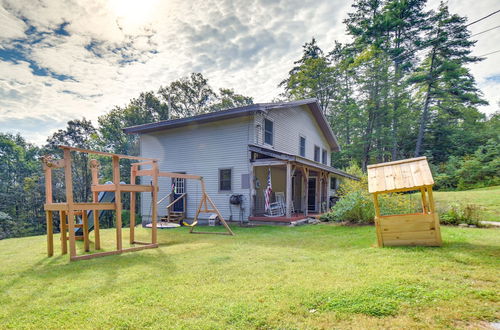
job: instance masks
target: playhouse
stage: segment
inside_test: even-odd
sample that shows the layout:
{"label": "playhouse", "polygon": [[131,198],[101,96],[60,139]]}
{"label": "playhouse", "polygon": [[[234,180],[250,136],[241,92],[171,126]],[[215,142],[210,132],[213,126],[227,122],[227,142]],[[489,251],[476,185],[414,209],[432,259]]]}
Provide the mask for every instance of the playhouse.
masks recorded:
{"label": "playhouse", "polygon": [[[420,245],[427,246],[442,246],[438,213],[437,215],[432,189],[434,182],[426,157],[419,157],[410,159],[371,165],[367,167],[368,171],[368,190],[373,196],[375,211],[375,221],[378,247],[391,246]],[[378,199],[378,195],[385,193],[416,191],[420,191],[421,197],[422,212],[418,213],[398,215],[381,215]]]}

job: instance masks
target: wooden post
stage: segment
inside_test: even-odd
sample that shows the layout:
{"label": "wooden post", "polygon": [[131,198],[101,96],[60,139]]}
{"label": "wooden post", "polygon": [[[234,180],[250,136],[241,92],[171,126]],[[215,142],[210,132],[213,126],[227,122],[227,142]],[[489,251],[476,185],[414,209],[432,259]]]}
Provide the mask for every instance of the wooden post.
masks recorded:
{"label": "wooden post", "polygon": [[116,218],[116,243],[117,251],[122,251],[122,206],[120,186],[120,179],[119,156],[112,156],[113,176],[113,182],[115,186],[115,198],[116,210],[115,214]]}
{"label": "wooden post", "polygon": [[292,166],[290,162],[287,162],[286,167],[286,194],[285,199],[286,197],[286,217],[289,218],[291,217],[292,194]]}
{"label": "wooden post", "polygon": [[323,192],[323,182],[324,184],[323,176],[323,172],[321,171],[319,171],[319,175],[318,180],[319,180],[318,185],[319,185],[318,190],[319,190],[318,194],[319,198],[318,197],[319,202],[318,205],[319,205],[318,209],[318,213],[322,214],[322,210]]}
{"label": "wooden post", "polygon": [[[129,240],[130,244],[134,244],[135,239],[135,235],[136,205],[136,192],[130,192],[130,238]],[[136,180],[137,166],[132,166],[131,169],[130,183],[131,185],[136,184]]]}
{"label": "wooden post", "polygon": [[305,174],[304,179],[305,183],[305,187],[304,206],[304,216],[307,216],[308,214],[308,194],[309,186],[308,188],[309,182],[309,171],[308,169],[304,167],[304,172]]}
{"label": "wooden post", "polygon": [[153,161],[152,166],[152,184],[153,188],[152,195],[152,244],[157,244],[157,207],[158,185],[158,174],[159,170],[157,161]]}
{"label": "wooden post", "polygon": [[[95,243],[95,248],[96,250],[100,250],[100,232],[99,213],[100,211],[94,209],[92,212],[93,214],[94,229]],[[98,161],[94,159],[90,161],[91,168],[92,184],[94,185],[98,185],[99,183],[98,177],[98,173],[100,165]],[[94,204],[98,202],[98,194],[100,194],[96,191],[93,191],[92,195]]]}
{"label": "wooden post", "polygon": [[426,195],[425,190],[425,188],[421,187],[423,188],[420,188],[421,195],[421,199],[422,209],[423,213],[427,214],[429,210],[428,208]]}
{"label": "wooden post", "polygon": [[46,211],[46,219],[47,239],[47,254],[49,257],[53,256],[53,222],[52,211]]}
{"label": "wooden post", "polygon": [[381,217],[380,210],[378,200],[378,196],[375,192],[373,195],[373,199],[375,211],[375,224],[376,228],[377,242],[379,247],[383,247],[383,242],[381,230],[380,225],[380,215]]}
{"label": "wooden post", "polygon": [[[46,219],[47,241],[47,253],[48,257],[53,256],[53,222],[52,211],[46,211]],[[46,204],[52,203],[53,199],[52,194],[52,169],[48,166],[48,162],[44,164],[45,184]]]}
{"label": "wooden post", "polygon": [[82,210],[82,219],[83,227],[82,225],[83,232],[84,248],[85,252],[89,252],[89,232],[88,219],[88,215],[87,210]]}
{"label": "wooden post", "polygon": [[431,214],[433,214],[435,227],[436,237],[437,242],[440,247],[442,244],[442,239],[440,229],[439,217],[436,211],[435,202],[433,197],[432,186],[428,186],[427,189],[429,199],[430,209]]}
{"label": "wooden post", "polygon": [[70,149],[64,149],[64,162],[65,182],[66,202],[68,209],[68,220],[69,242],[70,258],[76,257],[76,251],[75,228],[75,216],[73,194],[72,171],[72,162]]}
{"label": "wooden post", "polygon": [[59,211],[60,225],[60,230],[61,250],[61,254],[67,254],[67,225],[66,212],[62,211]]}

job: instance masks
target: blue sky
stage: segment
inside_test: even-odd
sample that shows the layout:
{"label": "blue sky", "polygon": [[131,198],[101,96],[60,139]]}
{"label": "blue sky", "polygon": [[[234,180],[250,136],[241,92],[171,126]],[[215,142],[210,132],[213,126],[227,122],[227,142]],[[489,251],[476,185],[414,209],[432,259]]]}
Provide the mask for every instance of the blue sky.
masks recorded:
{"label": "blue sky", "polygon": [[[231,87],[240,93],[253,96],[256,102],[268,102],[280,92],[276,87],[301,53],[301,45],[315,36],[322,47],[328,51],[336,40],[343,42],[348,41],[342,22],[350,8],[351,2],[340,0],[223,0],[219,1],[135,0],[74,0],[70,1],[48,0],[0,0],[0,127],[0,131],[19,132],[30,140],[41,145],[49,134],[60,128],[70,119],[85,117],[94,121],[116,105],[122,105],[142,91],[153,90],[191,72],[201,72],[208,77],[214,87]],[[500,52],[471,68],[490,105],[480,109],[487,113],[498,110],[500,79]],[[476,19],[500,8],[496,0],[477,1],[472,7],[467,0],[449,0],[451,11]],[[498,29],[477,36],[476,56],[500,49],[500,34]],[[474,34],[500,24],[500,14],[470,27]],[[429,8],[436,8],[439,1],[429,1]]]}

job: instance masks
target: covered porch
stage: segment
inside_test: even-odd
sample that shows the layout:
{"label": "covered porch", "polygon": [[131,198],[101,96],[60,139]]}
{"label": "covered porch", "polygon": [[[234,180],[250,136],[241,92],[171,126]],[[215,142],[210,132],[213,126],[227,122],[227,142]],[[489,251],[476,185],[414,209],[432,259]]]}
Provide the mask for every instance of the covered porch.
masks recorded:
{"label": "covered porch", "polygon": [[[344,173],[329,166],[300,157],[257,146],[251,145],[251,173],[253,180],[251,180],[251,210],[249,220],[254,221],[277,222],[290,222],[312,217],[318,218],[322,213],[327,212],[331,205],[330,196],[335,191],[331,189],[331,177],[339,179]],[[282,201],[284,205],[284,213],[277,215],[270,215],[265,206],[265,193],[268,183],[268,176],[270,172],[272,191],[270,203]]]}

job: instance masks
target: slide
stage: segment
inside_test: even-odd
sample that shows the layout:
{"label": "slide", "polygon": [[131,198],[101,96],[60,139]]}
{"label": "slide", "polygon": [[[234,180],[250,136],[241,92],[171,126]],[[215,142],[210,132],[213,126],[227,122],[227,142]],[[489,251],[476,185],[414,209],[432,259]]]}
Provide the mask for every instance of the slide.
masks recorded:
{"label": "slide", "polygon": [[[103,203],[110,203],[114,202],[115,198],[115,194],[116,193],[107,191],[108,192],[100,192],[98,196],[98,202]],[[93,230],[94,228],[94,223],[93,218],[94,220],[93,210],[88,210],[87,213],[89,225],[89,232]],[[75,228],[75,235],[78,236],[83,236],[83,228]],[[104,214],[104,212],[110,212],[106,210],[100,210],[98,216],[100,221],[102,219],[101,218]]]}

